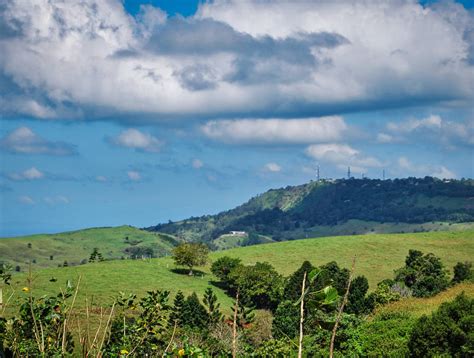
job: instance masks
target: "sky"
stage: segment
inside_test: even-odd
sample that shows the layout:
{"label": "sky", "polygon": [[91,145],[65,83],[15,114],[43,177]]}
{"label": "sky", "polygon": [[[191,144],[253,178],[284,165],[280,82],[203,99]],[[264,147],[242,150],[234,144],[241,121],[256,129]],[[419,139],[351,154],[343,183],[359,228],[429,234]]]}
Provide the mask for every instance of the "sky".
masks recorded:
{"label": "sky", "polygon": [[372,0],[368,1],[297,1],[87,0],[81,1],[15,0],[0,3],[0,237],[57,232],[95,226],[133,225],[140,227],[228,210],[269,189],[304,183],[315,179],[318,165],[322,178],[345,178],[349,166],[354,177],[387,178],[405,177],[472,178],[474,174],[474,12],[471,1]]}

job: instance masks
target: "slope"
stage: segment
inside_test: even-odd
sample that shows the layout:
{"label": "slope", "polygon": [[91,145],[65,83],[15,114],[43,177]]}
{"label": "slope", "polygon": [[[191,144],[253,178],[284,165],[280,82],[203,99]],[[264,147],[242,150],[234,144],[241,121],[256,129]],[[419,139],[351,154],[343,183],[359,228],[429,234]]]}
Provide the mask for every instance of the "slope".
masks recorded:
{"label": "slope", "polygon": [[[233,231],[244,231],[261,235],[276,241],[331,235],[374,233],[431,231],[465,229],[466,224],[456,226],[455,223],[471,223],[466,226],[473,228],[474,218],[474,180],[443,180],[427,177],[422,179],[413,178],[389,180],[352,179],[348,180],[323,180],[302,185],[270,190],[252,199],[237,208],[215,215],[187,219],[173,223],[161,224],[146,229],[166,233],[178,236],[188,241],[206,241],[220,248],[229,247],[228,243],[220,246],[219,237]],[[234,240],[236,246],[261,243],[255,236],[246,240]]]}
{"label": "slope", "polygon": [[[211,253],[209,260],[213,261],[224,255],[240,258],[244,264],[252,264],[265,261],[270,263],[282,274],[286,276],[295,271],[305,259],[316,265],[320,265],[335,260],[343,267],[349,267],[353,256],[357,255],[356,275],[364,275],[368,278],[371,289],[376,287],[376,283],[384,279],[393,277],[393,270],[402,266],[409,249],[416,249],[438,255],[449,270],[459,261],[470,261],[474,256],[474,231],[450,232],[329,237],[252,246]],[[82,275],[82,281],[79,302],[84,302],[85,295],[97,303],[110,303],[112,297],[120,291],[131,292],[142,295],[147,291],[155,289],[170,290],[173,294],[180,290],[188,294],[194,291],[201,297],[207,287],[211,286],[216,279],[210,272],[210,265],[203,268],[204,275],[199,277],[191,277],[172,271],[175,267],[170,257],[144,260],[119,260],[88,264],[72,267],[51,268],[33,271],[33,287],[35,295],[58,292],[67,280],[75,280]],[[21,273],[13,276],[13,286],[19,292],[26,283],[27,274]],[[231,307],[231,300],[220,288],[214,287],[223,308]]]}
{"label": "slope", "polygon": [[44,234],[20,237],[0,239],[0,260],[19,267],[20,270],[26,270],[29,262],[35,267],[47,267],[63,265],[66,260],[69,265],[77,265],[87,261],[94,248],[98,249],[105,259],[114,259],[140,257],[144,256],[159,257],[170,253],[172,248],[178,243],[171,235],[153,233],[128,226],[105,228],[94,228],[56,234]]}

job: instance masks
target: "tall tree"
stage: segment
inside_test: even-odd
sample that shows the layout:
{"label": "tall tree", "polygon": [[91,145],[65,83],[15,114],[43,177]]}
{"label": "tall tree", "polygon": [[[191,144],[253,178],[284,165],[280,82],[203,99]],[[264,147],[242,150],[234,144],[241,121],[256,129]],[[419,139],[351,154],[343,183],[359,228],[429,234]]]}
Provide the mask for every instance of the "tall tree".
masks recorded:
{"label": "tall tree", "polygon": [[222,320],[223,315],[222,314],[219,309],[220,305],[217,301],[217,297],[213,291],[209,286],[205,291],[204,295],[203,302],[206,307],[208,311],[208,322],[210,326],[214,326],[215,325]]}

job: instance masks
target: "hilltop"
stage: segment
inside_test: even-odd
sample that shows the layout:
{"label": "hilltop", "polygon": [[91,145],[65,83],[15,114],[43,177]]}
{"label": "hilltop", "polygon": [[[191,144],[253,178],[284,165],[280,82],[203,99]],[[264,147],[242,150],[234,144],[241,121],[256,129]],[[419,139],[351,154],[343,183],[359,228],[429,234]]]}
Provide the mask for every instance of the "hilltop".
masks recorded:
{"label": "hilltop", "polygon": [[34,267],[47,267],[63,265],[66,261],[68,265],[79,265],[87,262],[95,247],[105,259],[138,258],[144,257],[160,257],[169,254],[177,242],[171,235],[154,233],[129,226],[115,227],[93,228],[55,234],[43,234],[20,237],[0,239],[0,260],[19,267],[22,271],[27,270],[27,263],[31,262]]}
{"label": "hilltop", "polygon": [[[472,228],[474,220],[474,180],[441,180],[429,177],[386,180],[366,179],[332,180],[313,181],[306,184],[270,190],[233,209],[218,214],[191,218],[176,222],[171,222],[150,227],[146,230],[166,233],[179,237],[187,241],[205,241],[219,249],[267,242],[336,235],[344,235],[374,233],[440,231]],[[244,231],[247,235],[228,235],[232,231]]]}

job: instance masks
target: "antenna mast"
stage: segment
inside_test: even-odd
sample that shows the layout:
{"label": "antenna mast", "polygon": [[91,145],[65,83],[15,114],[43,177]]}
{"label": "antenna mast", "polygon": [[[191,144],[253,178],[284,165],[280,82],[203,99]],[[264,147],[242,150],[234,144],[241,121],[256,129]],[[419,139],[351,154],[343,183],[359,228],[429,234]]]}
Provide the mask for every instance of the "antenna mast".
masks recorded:
{"label": "antenna mast", "polygon": [[320,167],[321,166],[317,165],[317,180],[319,183],[320,179]]}
{"label": "antenna mast", "polygon": [[348,167],[347,178],[350,179],[351,177],[351,173],[350,166]]}

